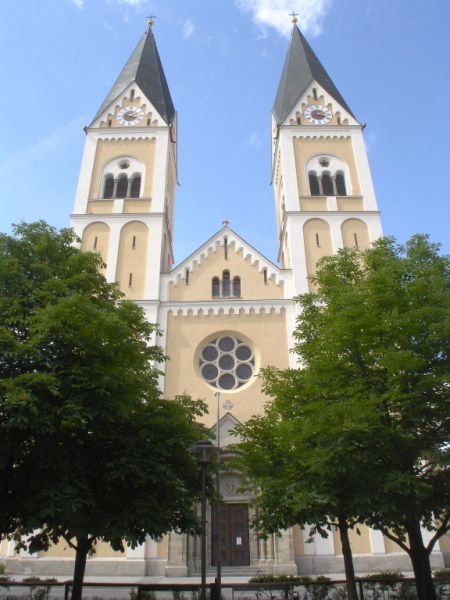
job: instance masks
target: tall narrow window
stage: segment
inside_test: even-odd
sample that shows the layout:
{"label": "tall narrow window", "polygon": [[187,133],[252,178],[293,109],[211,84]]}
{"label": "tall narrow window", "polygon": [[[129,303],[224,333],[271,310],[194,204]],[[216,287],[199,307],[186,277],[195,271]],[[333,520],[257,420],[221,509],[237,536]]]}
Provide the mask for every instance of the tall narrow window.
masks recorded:
{"label": "tall narrow window", "polygon": [[188,285],[189,285],[189,280],[190,272],[188,268],[186,268],[185,273],[185,284]]}
{"label": "tall narrow window", "polygon": [[134,235],[132,239],[132,249],[135,249],[136,247],[136,236]]}
{"label": "tall narrow window", "polygon": [[94,249],[97,249],[98,238],[96,235],[94,238]]}
{"label": "tall narrow window", "polygon": [[317,247],[320,247],[320,242],[319,235],[317,232],[315,235],[316,239],[316,243]]}
{"label": "tall narrow window", "polygon": [[347,195],[344,175],[342,172],[337,172],[336,175],[336,189],[337,195],[341,196],[345,196]]}
{"label": "tall narrow window", "polygon": [[133,198],[139,198],[140,194],[141,182],[141,175],[137,174],[139,175],[134,175],[132,179],[130,195]]}
{"label": "tall narrow window", "polygon": [[323,195],[328,196],[334,196],[333,182],[332,181],[331,177],[328,173],[324,173],[323,175],[322,173],[322,185]]}
{"label": "tall narrow window", "polygon": [[220,297],[220,282],[218,277],[214,277],[212,280],[212,297]]}
{"label": "tall narrow window", "polygon": [[135,91],[133,88],[130,93],[130,101],[133,101],[135,96]]}
{"label": "tall narrow window", "polygon": [[318,99],[317,93],[317,89],[315,88],[313,88],[313,99],[316,100]]}
{"label": "tall narrow window", "polygon": [[129,275],[129,279],[128,286],[131,287],[132,287],[133,275],[130,271]]}
{"label": "tall narrow window", "polygon": [[227,236],[224,236],[224,257],[226,261],[228,258],[228,240]]}
{"label": "tall narrow window", "polygon": [[121,175],[118,180],[117,187],[117,198],[125,198],[127,194],[128,182],[127,176],[125,175]]}
{"label": "tall narrow window", "polygon": [[226,297],[230,296],[230,272],[228,271],[223,271],[222,282],[222,294],[225,298]]}
{"label": "tall narrow window", "polygon": [[240,297],[241,295],[241,282],[240,277],[234,277],[233,280],[233,297]]}
{"label": "tall narrow window", "polygon": [[357,233],[354,233],[354,237],[355,247],[356,248],[358,249],[359,247]]}
{"label": "tall narrow window", "polygon": [[319,196],[320,194],[320,189],[319,182],[317,176],[314,172],[310,172],[309,175],[309,180],[310,192],[311,196]]}
{"label": "tall narrow window", "polygon": [[268,275],[267,268],[263,268],[263,272],[264,284],[267,284],[268,282]]}
{"label": "tall narrow window", "polygon": [[107,175],[104,181],[103,198],[108,199],[106,198],[111,198],[113,197],[114,185],[114,179],[113,175]]}

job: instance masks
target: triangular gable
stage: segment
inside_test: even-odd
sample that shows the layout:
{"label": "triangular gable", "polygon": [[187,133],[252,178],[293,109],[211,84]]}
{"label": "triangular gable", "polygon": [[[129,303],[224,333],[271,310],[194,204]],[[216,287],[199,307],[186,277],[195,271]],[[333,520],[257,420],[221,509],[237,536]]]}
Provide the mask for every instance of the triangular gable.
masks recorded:
{"label": "triangular gable", "polygon": [[233,246],[236,252],[242,251],[243,257],[249,260],[251,264],[257,266],[260,271],[267,268],[267,277],[274,279],[277,285],[285,281],[285,276],[284,271],[276,266],[273,262],[268,259],[226,225],[213,236],[192,254],[180,263],[169,273],[163,276],[167,284],[176,284],[186,276],[186,270],[195,271],[196,265],[202,262],[210,253],[215,252],[218,246],[223,245],[225,236],[227,239],[228,246]]}
{"label": "triangular gable", "polygon": [[[231,445],[236,444],[242,441],[242,438],[239,436],[233,435],[232,432],[237,426],[241,424],[239,420],[234,417],[231,412],[227,412],[219,419],[219,425],[220,447],[224,448]],[[216,442],[217,422],[211,429],[213,436],[213,440],[215,444]]]}

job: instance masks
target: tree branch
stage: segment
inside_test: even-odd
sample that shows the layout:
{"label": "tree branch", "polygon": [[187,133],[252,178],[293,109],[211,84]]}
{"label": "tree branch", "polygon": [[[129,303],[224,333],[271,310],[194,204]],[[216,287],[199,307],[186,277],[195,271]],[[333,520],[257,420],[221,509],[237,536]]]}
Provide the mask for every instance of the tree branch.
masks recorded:
{"label": "tree branch", "polygon": [[441,537],[448,531],[450,530],[450,513],[444,520],[439,528],[431,539],[426,548],[427,554],[430,555],[435,544],[438,540]]}
{"label": "tree branch", "polygon": [[410,548],[396,536],[391,533],[387,528],[381,526],[379,528],[383,535],[400,546],[402,549],[410,555]]}

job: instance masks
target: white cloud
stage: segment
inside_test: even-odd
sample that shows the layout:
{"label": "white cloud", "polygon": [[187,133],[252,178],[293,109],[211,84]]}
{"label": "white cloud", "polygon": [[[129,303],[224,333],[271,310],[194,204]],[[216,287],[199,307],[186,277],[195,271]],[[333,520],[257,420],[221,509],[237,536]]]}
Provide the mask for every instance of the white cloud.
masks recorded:
{"label": "white cloud", "polygon": [[20,171],[25,172],[30,164],[36,165],[36,163],[47,164],[51,164],[55,160],[55,156],[59,156],[70,148],[76,140],[80,139],[83,126],[90,120],[85,116],[76,119],[64,125],[49,135],[34,142],[28,146],[8,156],[0,165],[2,172],[13,172]]}
{"label": "white cloud", "polygon": [[369,132],[365,134],[365,144],[367,152],[370,152],[373,148],[373,147],[377,145],[379,141],[378,135],[372,132]]}
{"label": "white cloud", "polygon": [[82,10],[84,9],[84,0],[72,0],[72,1],[74,5],[77,9]]}
{"label": "white cloud", "polygon": [[241,12],[250,13],[254,22],[261,28],[263,35],[268,27],[273,27],[281,34],[285,36],[289,36],[292,30],[292,23],[289,14],[293,11],[297,13],[298,24],[303,32],[308,32],[315,36],[321,34],[321,23],[333,0],[234,0]]}
{"label": "white cloud", "polygon": [[123,4],[134,7],[139,8],[148,2],[146,1],[148,0],[118,0],[119,4]]}
{"label": "white cloud", "polygon": [[262,143],[262,141],[261,137],[259,133],[255,131],[253,131],[250,136],[248,140],[248,144],[253,147],[257,148],[261,147]]}
{"label": "white cloud", "polygon": [[183,27],[183,36],[187,39],[191,37],[195,29],[194,25],[191,19],[189,18],[184,22]]}

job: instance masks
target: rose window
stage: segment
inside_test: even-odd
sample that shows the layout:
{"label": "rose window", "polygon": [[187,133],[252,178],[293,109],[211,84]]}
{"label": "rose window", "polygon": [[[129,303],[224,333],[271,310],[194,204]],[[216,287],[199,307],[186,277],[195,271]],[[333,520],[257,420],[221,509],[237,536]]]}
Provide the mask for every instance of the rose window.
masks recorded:
{"label": "rose window", "polygon": [[255,367],[255,360],[253,350],[249,344],[233,336],[227,335],[210,341],[203,347],[200,353],[198,366],[201,374],[204,380],[211,385],[217,388],[225,390],[234,390],[239,388],[250,380],[254,373]]}

